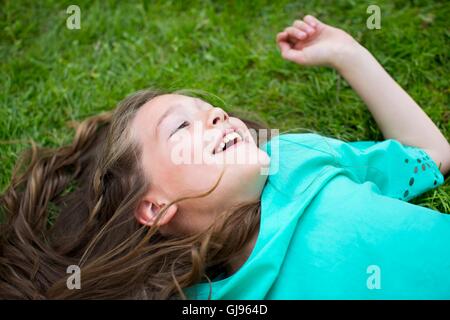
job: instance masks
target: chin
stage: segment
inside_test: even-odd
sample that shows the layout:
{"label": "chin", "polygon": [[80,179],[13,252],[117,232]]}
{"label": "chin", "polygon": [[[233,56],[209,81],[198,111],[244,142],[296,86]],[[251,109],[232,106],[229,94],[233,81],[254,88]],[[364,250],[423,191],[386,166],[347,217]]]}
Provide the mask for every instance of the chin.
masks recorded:
{"label": "chin", "polygon": [[[267,178],[267,174],[263,174],[268,170],[270,162],[270,158],[266,153],[262,151],[262,153],[258,155],[260,160],[256,163],[246,164],[239,164],[231,165],[227,166],[228,173],[237,184],[246,186],[246,188],[256,190],[260,190],[264,184]],[[251,193],[254,194],[253,190]]]}

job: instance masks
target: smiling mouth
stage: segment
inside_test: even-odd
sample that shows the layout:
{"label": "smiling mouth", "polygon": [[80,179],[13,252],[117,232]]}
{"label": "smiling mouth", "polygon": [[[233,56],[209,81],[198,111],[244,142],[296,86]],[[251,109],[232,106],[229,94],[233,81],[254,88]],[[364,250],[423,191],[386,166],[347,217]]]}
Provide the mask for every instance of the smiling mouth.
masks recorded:
{"label": "smiling mouth", "polygon": [[243,139],[240,134],[235,131],[234,131],[225,135],[222,140],[217,147],[213,150],[213,154],[216,154],[222,152],[239,143],[244,140]]}

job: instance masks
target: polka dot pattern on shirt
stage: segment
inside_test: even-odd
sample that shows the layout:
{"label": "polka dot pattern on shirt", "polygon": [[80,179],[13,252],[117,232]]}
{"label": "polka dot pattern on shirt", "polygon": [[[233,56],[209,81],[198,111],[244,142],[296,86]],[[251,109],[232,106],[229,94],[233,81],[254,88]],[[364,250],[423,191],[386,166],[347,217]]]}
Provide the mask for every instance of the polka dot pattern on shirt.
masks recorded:
{"label": "polka dot pattern on shirt", "polygon": [[[433,169],[428,161],[432,161],[428,155],[426,154],[421,150],[419,150],[421,157],[420,156],[414,159],[412,159],[414,164],[414,162],[418,164],[419,165],[415,165],[412,169],[412,174],[417,176],[418,179],[420,172],[425,172],[427,168],[428,166],[428,168],[433,170]],[[408,188],[413,186],[415,182],[415,179],[412,175],[409,179],[407,188],[403,191],[402,197],[397,198],[403,201],[409,194],[410,196],[411,190]],[[435,178],[433,182],[433,186],[436,186],[438,177],[436,173],[434,171],[433,173]],[[404,164],[407,165],[410,163],[410,159],[405,158],[404,160]]]}

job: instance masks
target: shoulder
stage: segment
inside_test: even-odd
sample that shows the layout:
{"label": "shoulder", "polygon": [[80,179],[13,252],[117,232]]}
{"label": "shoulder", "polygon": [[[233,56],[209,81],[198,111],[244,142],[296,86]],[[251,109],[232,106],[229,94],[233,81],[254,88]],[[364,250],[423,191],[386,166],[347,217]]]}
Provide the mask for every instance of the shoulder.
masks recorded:
{"label": "shoulder", "polygon": [[271,157],[270,166],[269,180],[272,181],[278,180],[283,186],[292,182],[295,186],[301,181],[310,181],[309,177],[314,178],[324,172],[325,168],[335,167],[340,160],[340,156],[332,145],[334,142],[323,136],[311,133],[303,134],[282,134],[272,138],[269,142],[264,145],[263,149]]}
{"label": "shoulder", "polygon": [[335,150],[338,145],[344,143],[343,141],[314,133],[286,133],[273,137],[261,147],[265,151],[271,156],[274,155],[281,154],[284,156],[296,156],[299,151],[304,156],[332,155],[333,157],[337,157]]}
{"label": "shoulder", "polygon": [[294,144],[298,143],[307,145],[327,138],[318,134],[312,133],[284,133],[273,137],[262,146],[265,147],[269,147],[272,145],[279,143],[290,145],[288,144]]}

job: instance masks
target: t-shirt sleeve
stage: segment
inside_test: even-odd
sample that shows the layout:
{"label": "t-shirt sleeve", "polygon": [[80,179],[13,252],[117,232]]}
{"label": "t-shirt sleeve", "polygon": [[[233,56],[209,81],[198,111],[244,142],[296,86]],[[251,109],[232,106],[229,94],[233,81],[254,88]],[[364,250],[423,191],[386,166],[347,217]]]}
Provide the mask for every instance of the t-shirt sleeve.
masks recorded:
{"label": "t-shirt sleeve", "polygon": [[272,181],[279,182],[279,189],[291,190],[301,183],[306,187],[313,183],[328,168],[339,168],[356,183],[372,182],[377,188],[379,193],[390,197],[408,201],[426,192],[443,184],[444,178],[438,167],[431,157],[421,148],[405,145],[394,139],[389,139],[382,141],[362,141],[348,142],[333,138],[311,133],[301,134],[282,134],[265,146],[265,149],[271,157],[275,155],[273,163],[279,163],[279,172]]}
{"label": "t-shirt sleeve", "polygon": [[346,142],[334,139],[331,139],[333,145],[338,153],[340,165],[351,173],[355,179],[362,183],[370,181],[376,184],[382,194],[407,201],[444,183],[444,178],[436,164],[430,156],[421,148],[404,145],[400,142],[394,139],[385,140],[381,142],[369,141]]}

